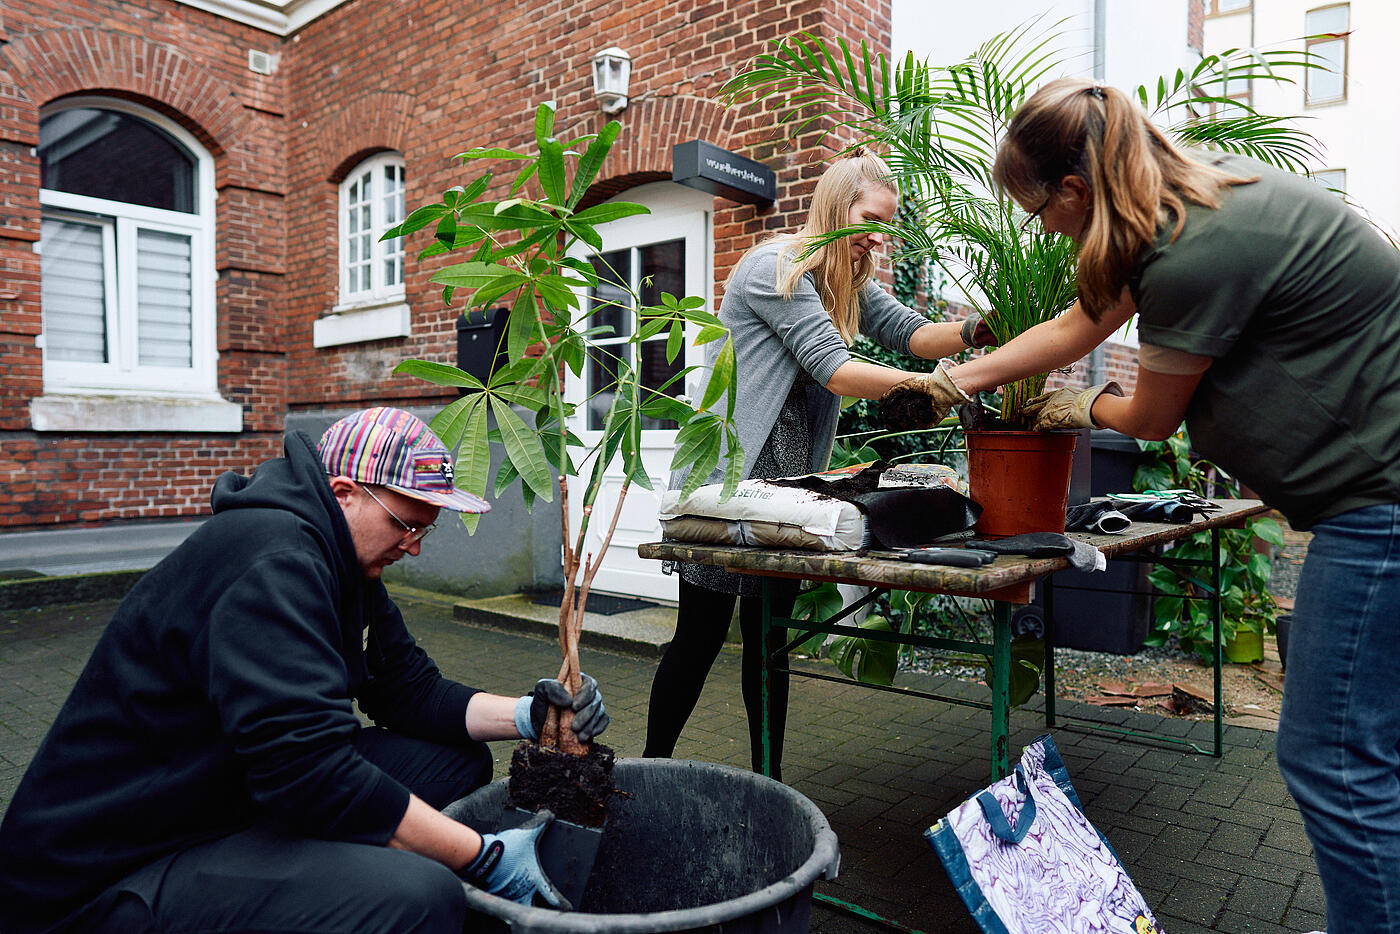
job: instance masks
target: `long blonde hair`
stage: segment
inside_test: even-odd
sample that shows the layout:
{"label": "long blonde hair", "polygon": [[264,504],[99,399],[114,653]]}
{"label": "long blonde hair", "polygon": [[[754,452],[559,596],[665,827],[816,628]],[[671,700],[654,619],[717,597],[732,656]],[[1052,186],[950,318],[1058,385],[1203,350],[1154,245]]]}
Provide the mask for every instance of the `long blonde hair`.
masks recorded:
{"label": "long blonde hair", "polygon": [[1011,195],[1026,204],[1042,204],[1059,191],[1062,180],[1072,174],[1084,180],[1091,194],[1084,234],[1080,245],[1077,277],[1081,306],[1096,321],[1117,301],[1140,254],[1155,241],[1157,228],[1163,217],[1174,219],[1172,241],[1180,234],[1185,221],[1185,201],[1215,209],[1220,206],[1220,188],[1258,179],[1238,177],[1193,160],[1176,148],[1123,92],[1080,78],[1062,78],[1038,89],[1014,115],[1001,144],[993,170],[994,180]]}
{"label": "long blonde hair", "polygon": [[806,220],[797,231],[766,238],[746,252],[744,259],[761,247],[774,242],[780,242],[777,289],[785,299],[790,299],[803,274],[812,272],[823,305],[844,341],[850,345],[859,331],[860,294],[876,269],[874,255],[869,252],[853,263],[850,257],[849,244],[845,239],[831,241],[804,258],[803,254],[815,239],[850,225],[850,209],[871,187],[898,192],[889,169],[880,158],[860,146],[831,164],[821,175],[813,191]]}

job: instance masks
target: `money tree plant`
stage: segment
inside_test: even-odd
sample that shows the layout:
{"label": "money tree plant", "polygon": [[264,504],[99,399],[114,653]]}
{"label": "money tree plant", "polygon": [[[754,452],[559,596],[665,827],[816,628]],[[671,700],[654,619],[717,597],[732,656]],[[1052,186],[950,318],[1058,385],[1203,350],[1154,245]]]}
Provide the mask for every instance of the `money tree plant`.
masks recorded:
{"label": "money tree plant", "polygon": [[[614,120],[597,133],[566,141],[555,136],[553,105],[541,104],[535,113],[533,146],[524,151],[492,146],[472,149],[455,157],[463,166],[488,162],[518,166],[504,198],[494,198],[490,171],[445,191],[439,201],[419,207],[383,236],[387,240],[432,228],[433,240],[418,255],[419,261],[455,252],[461,259],[432,273],[445,302],[466,312],[506,304],[510,311],[495,364],[484,380],[446,363],[414,358],[400,363],[393,371],[459,390],[462,395],[432,418],[431,429],[456,453],[457,485],[479,495],[497,496],[518,483],[527,507],[559,497],[563,526],[564,596],[559,613],[560,679],[575,693],[579,688],[578,644],[587,596],[632,485],[653,488],[641,456],[643,419],[666,419],[678,425],[673,469],[691,467],[691,490],[705,481],[725,457],[724,484],[732,491],[743,461],[733,422],[736,372],[730,335],[702,298],[661,294],[661,303],[649,305],[617,284],[627,280],[607,269],[600,255],[585,260],[570,252],[579,243],[602,255],[601,225],[649,210],[640,204],[606,202],[580,207],[622,128]],[[664,332],[667,362],[674,364],[688,343],[725,342],[706,375],[700,399],[684,397],[686,366],[661,385],[647,385],[639,374],[639,344]],[[587,447],[568,427],[575,408],[565,394],[566,370],[579,376],[590,359],[602,362],[615,381],[594,390],[611,396],[597,442]],[[588,750],[569,730],[572,711],[553,710],[539,744],[580,756]],[[593,515],[606,470],[619,461],[624,479],[610,515]],[[600,520],[609,524],[596,552],[585,551],[589,525]],[[578,528],[570,529],[569,497],[583,498]],[[624,336],[603,321],[629,323]],[[499,466],[491,476],[492,453],[500,453]],[[472,532],[479,516],[462,516]]]}

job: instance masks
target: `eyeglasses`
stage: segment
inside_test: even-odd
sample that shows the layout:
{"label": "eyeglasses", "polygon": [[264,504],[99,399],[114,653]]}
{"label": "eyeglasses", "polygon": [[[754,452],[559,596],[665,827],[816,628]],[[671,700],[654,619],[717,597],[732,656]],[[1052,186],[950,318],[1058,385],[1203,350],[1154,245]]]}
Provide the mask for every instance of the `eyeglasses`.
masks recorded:
{"label": "eyeglasses", "polygon": [[1029,227],[1042,213],[1047,207],[1057,192],[1052,191],[1034,212],[1029,213],[1019,226],[1020,232],[1025,232]]}
{"label": "eyeglasses", "polygon": [[364,484],[359,484],[365,493],[382,508],[404,529],[405,533],[398,545],[401,550],[406,550],[414,544],[420,541],[436,528],[435,522],[421,528],[412,526],[405,522],[391,510]]}

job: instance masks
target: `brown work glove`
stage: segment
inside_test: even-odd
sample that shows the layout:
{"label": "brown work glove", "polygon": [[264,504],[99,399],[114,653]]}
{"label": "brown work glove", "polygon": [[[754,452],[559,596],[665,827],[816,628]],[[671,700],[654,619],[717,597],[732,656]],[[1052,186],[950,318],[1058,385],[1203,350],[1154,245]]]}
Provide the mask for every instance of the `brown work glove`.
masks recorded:
{"label": "brown work glove", "polygon": [[1046,431],[1060,429],[1099,428],[1091,416],[1092,405],[1102,393],[1106,393],[1120,397],[1124,395],[1120,385],[1112,380],[1106,383],[1083,389],[1064,388],[1040,394],[1027,402],[1022,409],[1022,414],[1029,418],[1031,430]]}
{"label": "brown work glove", "polygon": [[969,403],[975,401],[955,385],[941,363],[931,372],[907,378],[886,391],[879,400],[880,415],[883,426],[889,431],[905,431],[933,427],[943,420],[954,405]]}
{"label": "brown work glove", "polygon": [[980,314],[973,312],[965,319],[960,332],[961,339],[971,349],[976,349],[999,345],[999,341],[996,336]]}

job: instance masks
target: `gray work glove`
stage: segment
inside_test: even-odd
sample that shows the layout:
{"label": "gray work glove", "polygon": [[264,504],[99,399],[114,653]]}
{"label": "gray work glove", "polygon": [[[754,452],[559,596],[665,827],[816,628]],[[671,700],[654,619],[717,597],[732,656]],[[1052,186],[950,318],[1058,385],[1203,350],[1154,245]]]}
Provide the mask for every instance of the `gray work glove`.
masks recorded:
{"label": "gray work glove", "polygon": [[531,693],[520,698],[517,702],[515,713],[516,728],[523,739],[538,740],[551,706],[573,709],[571,728],[581,742],[586,742],[603,732],[611,720],[605,710],[602,697],[595,679],[582,672],[580,676],[581,685],[577,695],[571,695],[565,685],[557,679],[540,679]]}
{"label": "gray work glove", "polygon": [[999,341],[996,336],[980,314],[973,312],[965,319],[960,332],[962,341],[971,349],[976,349],[999,345]]}
{"label": "gray work glove", "polygon": [[1093,421],[1091,414],[1093,403],[1104,393],[1122,397],[1124,393],[1117,381],[1111,381],[1084,389],[1064,388],[1041,394],[1026,402],[1021,412],[1030,419],[1031,430],[1045,431],[1059,429],[1096,428],[1102,427]]}
{"label": "gray work glove", "polygon": [[908,378],[893,386],[880,397],[879,404],[882,424],[889,431],[905,431],[933,427],[945,418],[953,406],[975,401],[955,385],[946,371],[944,362],[940,362],[933,371]]}
{"label": "gray work glove", "polygon": [[482,835],[482,847],[479,855],[457,873],[467,883],[490,893],[530,906],[536,893],[552,906],[568,910],[573,907],[543,873],[538,856],[538,842],[541,835],[555,817],[550,810],[540,810],[520,827]]}

